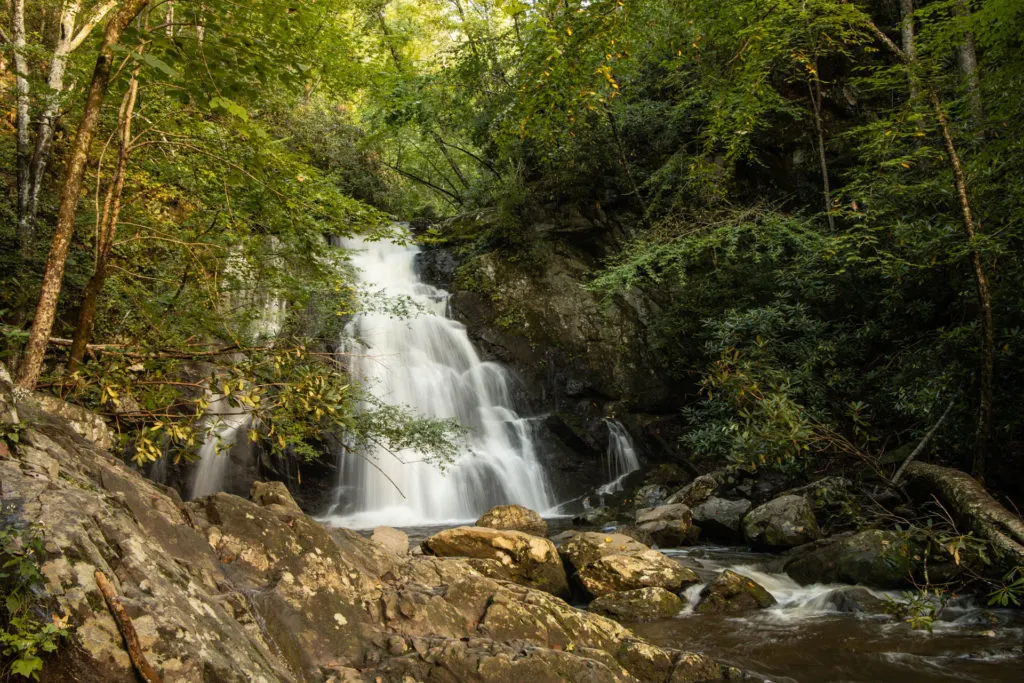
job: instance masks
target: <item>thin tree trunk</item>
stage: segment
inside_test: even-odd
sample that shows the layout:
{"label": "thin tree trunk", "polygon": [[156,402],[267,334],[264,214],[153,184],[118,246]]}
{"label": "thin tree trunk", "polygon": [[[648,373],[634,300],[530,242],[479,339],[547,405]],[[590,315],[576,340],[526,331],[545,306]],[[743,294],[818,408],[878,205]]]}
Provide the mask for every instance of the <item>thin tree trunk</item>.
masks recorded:
{"label": "thin tree trunk", "polygon": [[[959,62],[966,89],[970,115],[974,125],[979,126],[983,120],[984,112],[981,97],[981,89],[975,40],[973,32],[966,30],[963,41],[958,48]],[[970,9],[966,0],[958,0],[956,7],[956,12],[959,17],[966,18],[970,16]]]}
{"label": "thin tree trunk", "polygon": [[16,74],[16,161],[18,234],[23,254],[27,252],[31,237],[32,227],[28,214],[30,179],[31,148],[30,141],[30,87],[28,79],[30,71],[25,51],[27,46],[25,26],[24,0],[14,0],[12,11],[12,34],[15,70]]}
{"label": "thin tree trunk", "polygon": [[121,206],[121,198],[124,185],[128,161],[132,151],[132,123],[138,89],[137,71],[133,75],[122,105],[119,118],[119,153],[114,173],[109,185],[97,236],[97,248],[94,272],[87,284],[84,292],[77,325],[73,339],[68,367],[69,372],[75,371],[82,362],[93,330],[98,301],[106,280],[111,253],[115,241]]}
{"label": "thin tree trunk", "polygon": [[832,212],[832,200],[827,155],[825,144],[825,136],[821,112],[822,108],[822,92],[821,83],[817,73],[818,66],[817,59],[815,59],[813,80],[807,82],[816,126],[819,157],[823,186],[824,207],[831,233],[835,232],[835,219]]}
{"label": "thin tree trunk", "polygon": [[[971,260],[980,307],[979,317],[982,351],[982,359],[980,371],[980,394],[978,420],[972,469],[972,474],[983,483],[986,472],[988,444],[991,432],[994,392],[995,340],[991,294],[983,258],[976,245],[977,228],[971,208],[965,174],[938,92],[929,86],[929,98],[937,120],[952,171],[963,223],[971,254]],[[913,60],[876,26],[871,23],[870,28],[876,37],[895,55],[909,67],[913,67]]]}
{"label": "thin tree trunk", "polygon": [[39,121],[30,172],[31,176],[28,198],[28,218],[33,222],[38,214],[39,196],[49,156],[54,130],[54,122],[60,111],[61,100],[64,90],[64,81],[69,55],[85,41],[92,31],[117,4],[114,0],[109,0],[99,5],[87,19],[81,29],[76,32],[77,18],[81,8],[81,2],[77,0],[69,0],[64,3],[60,16],[58,40],[52,56],[48,80],[49,91],[46,97],[44,108]]}
{"label": "thin tree trunk", "polygon": [[47,344],[54,322],[69,246],[74,230],[79,197],[83,183],[89,151],[109,84],[114,48],[119,42],[123,33],[149,0],[124,0],[109,22],[97,59],[83,113],[67,168],[54,235],[44,274],[40,298],[17,380],[18,387],[29,390],[34,389],[41,371]]}
{"label": "thin tree trunk", "polygon": [[[915,31],[913,14],[914,10],[913,0],[900,0],[901,12],[901,26],[902,48],[909,63],[913,63],[916,58]],[[915,102],[919,101],[920,89],[916,74],[912,70],[909,75],[911,99]]]}

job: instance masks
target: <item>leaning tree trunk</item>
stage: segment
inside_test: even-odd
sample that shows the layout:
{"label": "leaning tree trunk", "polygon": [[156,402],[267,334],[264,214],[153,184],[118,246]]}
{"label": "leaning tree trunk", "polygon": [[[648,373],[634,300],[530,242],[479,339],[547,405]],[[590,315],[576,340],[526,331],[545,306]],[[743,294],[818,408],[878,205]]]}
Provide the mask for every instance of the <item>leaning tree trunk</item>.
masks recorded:
{"label": "leaning tree trunk", "polygon": [[109,185],[96,236],[96,261],[94,271],[84,291],[78,321],[71,348],[68,370],[72,372],[82,363],[93,330],[98,301],[106,280],[111,254],[116,237],[128,161],[132,151],[132,123],[138,90],[137,70],[132,78],[120,110],[119,121],[119,150],[114,172]]}
{"label": "leaning tree trunk", "polygon": [[108,24],[96,63],[84,110],[66,172],[56,227],[44,274],[40,297],[17,382],[19,387],[30,390],[34,389],[41,371],[47,345],[53,325],[70,243],[74,230],[76,215],[90,148],[109,84],[114,50],[123,33],[149,0],[125,0]]}
{"label": "leaning tree trunk", "polygon": [[1001,505],[986,491],[978,481],[961,471],[929,464],[915,462],[908,466],[906,471],[907,489],[917,498],[926,499],[933,495],[950,511],[962,531],[971,531],[978,537],[989,541],[1010,567],[1024,566],[1024,520]]}

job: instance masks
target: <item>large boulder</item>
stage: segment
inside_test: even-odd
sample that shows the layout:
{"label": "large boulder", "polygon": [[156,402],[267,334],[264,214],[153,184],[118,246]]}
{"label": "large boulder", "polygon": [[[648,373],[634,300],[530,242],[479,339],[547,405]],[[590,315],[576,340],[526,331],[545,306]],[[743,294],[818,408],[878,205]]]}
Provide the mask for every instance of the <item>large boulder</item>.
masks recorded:
{"label": "large boulder", "polygon": [[688,544],[692,537],[692,514],[690,508],[682,504],[675,504],[637,510],[636,516],[636,526],[642,533],[644,537],[660,547],[677,547]]}
{"label": "large boulder", "polygon": [[714,613],[734,613],[766,608],[777,604],[776,599],[762,586],[748,577],[736,573],[726,569],[701,591],[700,598],[695,611],[703,614]]}
{"label": "large boulder", "polygon": [[913,585],[913,576],[915,547],[902,535],[894,531],[868,530],[829,542],[823,546],[800,552],[786,563],[784,569],[790,576],[803,585],[818,583],[842,583],[859,584],[873,588],[888,589]]}
{"label": "large boulder", "polygon": [[488,563],[479,565],[480,570],[486,574],[512,581],[557,595],[567,596],[569,592],[566,574],[557,549],[550,540],[517,531],[508,531],[479,527],[459,527],[442,531],[423,541],[422,546],[425,553],[443,557],[464,557],[479,560],[493,560],[498,564]]}
{"label": "large boulder", "polygon": [[754,547],[769,550],[787,549],[808,543],[818,538],[819,530],[812,508],[804,496],[796,495],[786,495],[775,499],[749,512],[743,519],[743,530],[745,539]]}
{"label": "large boulder", "polygon": [[660,587],[675,592],[681,590],[684,586],[700,582],[695,572],[663,554],[625,535],[588,532],[577,534],[561,546],[560,551],[574,578],[583,592],[592,597],[597,597],[613,592],[626,591],[650,587]]}
{"label": "large boulder", "polygon": [[274,505],[280,506],[284,510],[301,513],[301,509],[295,501],[286,485],[280,481],[268,482],[258,482],[253,482],[250,492],[250,499],[259,506],[266,507]]}
{"label": "large boulder", "polygon": [[407,534],[401,530],[389,527],[377,527],[372,532],[370,539],[372,542],[384,549],[396,555],[403,556],[409,554],[409,539]]}
{"label": "large boulder", "polygon": [[548,528],[546,521],[536,512],[520,505],[503,505],[494,507],[478,519],[475,526],[491,528],[501,530],[510,530],[519,531],[536,536],[546,536]]}
{"label": "large boulder", "polygon": [[700,527],[703,538],[730,542],[738,540],[743,538],[742,525],[743,518],[751,508],[751,502],[745,499],[735,500],[728,500],[712,496],[693,509],[692,514],[693,522]]}
{"label": "large boulder", "polygon": [[685,606],[682,600],[675,594],[659,587],[654,587],[606,594],[592,601],[588,607],[590,611],[624,622],[641,622],[672,618],[681,612]]}
{"label": "large boulder", "polygon": [[692,508],[708,499],[721,487],[723,474],[719,472],[713,472],[699,477],[670,496],[667,500],[666,504],[683,504]]}

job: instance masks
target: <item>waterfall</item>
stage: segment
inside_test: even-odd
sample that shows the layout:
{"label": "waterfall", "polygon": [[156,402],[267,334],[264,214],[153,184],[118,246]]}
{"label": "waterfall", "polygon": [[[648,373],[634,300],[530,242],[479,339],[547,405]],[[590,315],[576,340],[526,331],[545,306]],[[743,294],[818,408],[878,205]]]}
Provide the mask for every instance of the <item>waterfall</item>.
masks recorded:
{"label": "waterfall", "polygon": [[552,492],[535,447],[534,420],[520,417],[513,409],[507,372],[499,363],[482,362],[463,325],[445,316],[449,293],[421,282],[414,269],[418,248],[388,242],[346,241],[362,284],[380,289],[389,297],[406,297],[421,311],[400,319],[381,312],[363,312],[348,325],[347,334],[361,343],[350,359],[351,372],[375,397],[388,404],[406,406],[423,417],[456,419],[470,430],[456,461],[443,472],[423,460],[423,454],[405,451],[393,453],[375,446],[356,454],[343,449],[339,458],[340,479],[328,521],[339,526],[362,528],[383,524],[406,526],[474,519],[494,505],[515,503],[543,512],[553,507]]}
{"label": "waterfall", "polygon": [[243,409],[232,407],[222,396],[214,396],[210,402],[208,411],[209,419],[204,421],[204,425],[209,429],[207,436],[199,451],[199,461],[193,474],[190,495],[191,499],[211,495],[222,490],[230,459],[230,451],[239,440],[237,436],[245,431],[249,424],[250,417]]}
{"label": "waterfall", "polygon": [[622,483],[626,476],[640,469],[639,461],[633,440],[623,425],[616,420],[606,419],[605,422],[609,431],[609,439],[605,457],[608,482],[598,489],[598,494],[604,495],[617,492],[623,489]]}

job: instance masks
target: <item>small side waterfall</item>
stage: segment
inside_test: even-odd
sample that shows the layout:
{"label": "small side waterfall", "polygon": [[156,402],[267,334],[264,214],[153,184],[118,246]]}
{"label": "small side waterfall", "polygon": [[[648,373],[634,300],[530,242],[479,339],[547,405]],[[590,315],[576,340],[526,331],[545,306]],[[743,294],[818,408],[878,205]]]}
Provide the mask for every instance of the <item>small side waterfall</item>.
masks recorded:
{"label": "small side waterfall", "polygon": [[190,499],[211,495],[222,490],[230,459],[230,451],[239,440],[239,434],[243,434],[249,425],[250,417],[243,409],[233,407],[222,397],[215,397],[210,403],[206,425],[211,428],[206,439],[199,451],[199,460],[192,477]]}
{"label": "small side waterfall", "polygon": [[403,319],[376,312],[362,313],[349,324],[348,333],[363,344],[349,363],[353,376],[385,403],[407,406],[424,417],[456,418],[470,430],[461,454],[445,472],[423,461],[423,454],[405,451],[393,454],[378,446],[359,453],[341,452],[337,503],[328,514],[330,523],[357,528],[386,524],[404,526],[474,519],[494,505],[516,503],[543,512],[553,507],[552,492],[535,447],[534,421],[519,416],[513,409],[507,372],[500,364],[481,361],[463,325],[445,316],[448,292],[421,282],[414,269],[418,248],[390,243],[353,241],[345,244],[363,282],[382,290],[390,297],[406,297],[426,313]]}
{"label": "small side waterfall", "polygon": [[609,432],[609,440],[605,458],[608,482],[598,489],[598,494],[605,495],[618,492],[623,489],[622,483],[626,476],[640,469],[640,465],[634,442],[625,427],[617,421],[612,419],[605,419]]}

